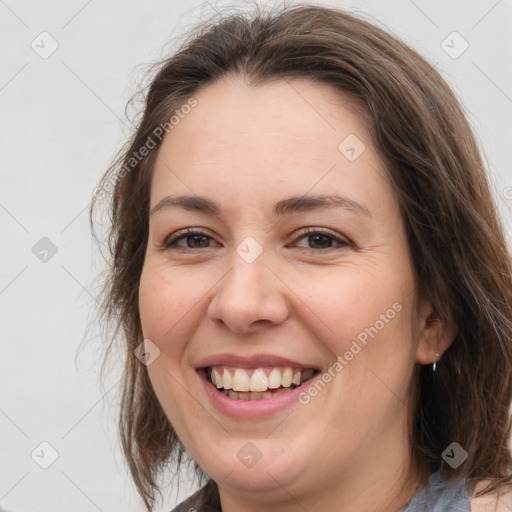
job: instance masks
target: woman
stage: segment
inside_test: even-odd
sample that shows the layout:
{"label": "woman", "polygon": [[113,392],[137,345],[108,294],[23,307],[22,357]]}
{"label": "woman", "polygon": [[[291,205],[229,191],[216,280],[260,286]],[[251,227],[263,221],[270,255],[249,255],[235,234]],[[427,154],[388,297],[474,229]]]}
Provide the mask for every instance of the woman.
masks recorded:
{"label": "woman", "polygon": [[510,438],[512,295],[510,258],[475,139],[456,98],[439,74],[413,50],[379,28],[339,10],[310,6],[298,6],[247,18],[235,15],[203,28],[161,66],[149,87],[143,116],[131,141],[94,192],[98,200],[112,189],[110,246],[114,259],[104,292],[105,319],[123,330],[127,355],[120,421],[121,440],[133,479],[149,511],[153,509],[159,471],[170,463],[177,467],[189,457],[204,487],[175,510],[269,511],[316,510],[362,511],[465,510],[510,510]]}

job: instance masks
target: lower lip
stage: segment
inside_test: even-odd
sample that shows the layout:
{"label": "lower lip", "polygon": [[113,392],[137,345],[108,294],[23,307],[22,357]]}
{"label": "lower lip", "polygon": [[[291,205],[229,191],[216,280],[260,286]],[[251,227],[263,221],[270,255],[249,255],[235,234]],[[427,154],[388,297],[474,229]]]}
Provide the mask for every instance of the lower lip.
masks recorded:
{"label": "lower lip", "polygon": [[198,373],[203,384],[206,393],[215,407],[224,415],[239,419],[250,419],[263,418],[281,411],[294,404],[299,404],[298,399],[299,395],[312,383],[316,376],[314,376],[305,383],[297,387],[290,391],[276,395],[270,398],[266,398],[255,400],[243,400],[233,399],[225,395],[220,391],[208,380],[205,369],[200,369]]}

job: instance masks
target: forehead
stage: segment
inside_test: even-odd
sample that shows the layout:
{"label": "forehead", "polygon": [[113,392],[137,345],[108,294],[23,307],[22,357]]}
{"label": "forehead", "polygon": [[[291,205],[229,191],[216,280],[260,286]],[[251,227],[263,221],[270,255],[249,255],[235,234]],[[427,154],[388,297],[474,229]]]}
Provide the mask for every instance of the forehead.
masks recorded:
{"label": "forehead", "polygon": [[233,191],[243,195],[249,191],[260,199],[272,196],[277,201],[283,189],[290,195],[304,195],[310,190],[322,194],[352,189],[352,194],[371,196],[375,199],[382,195],[385,177],[381,161],[371,142],[365,120],[355,109],[356,104],[334,88],[305,79],[281,80],[256,86],[249,86],[243,77],[229,76],[200,90],[193,95],[198,104],[165,136],[159,152],[153,178],[151,203],[153,207],[171,188],[175,192],[204,195],[212,191],[229,202]]}
{"label": "forehead", "polygon": [[284,151],[291,146],[295,150],[306,139],[311,143],[301,148],[301,152],[321,151],[338,155],[338,144],[350,132],[369,143],[366,124],[363,118],[355,112],[356,102],[346,95],[325,84],[318,84],[306,79],[293,79],[279,80],[255,86],[249,85],[243,76],[229,75],[216,82],[201,89],[193,95],[198,105],[176,125],[166,138],[169,146],[178,151],[182,149],[195,149],[189,157],[202,157],[210,151],[218,152],[220,143],[233,150],[238,147],[255,151],[263,147]]}

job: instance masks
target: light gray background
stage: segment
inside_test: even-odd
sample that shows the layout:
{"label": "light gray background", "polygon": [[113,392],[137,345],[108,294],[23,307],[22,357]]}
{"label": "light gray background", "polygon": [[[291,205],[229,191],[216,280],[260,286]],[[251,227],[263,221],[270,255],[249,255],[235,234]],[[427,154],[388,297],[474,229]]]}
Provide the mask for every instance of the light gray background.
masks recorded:
{"label": "light gray background", "polygon": [[[160,58],[163,46],[216,9],[222,9],[224,2],[207,2],[82,0],[51,2],[0,0],[1,30],[1,54],[0,97],[2,184],[0,192],[0,220],[2,229],[0,291],[2,337],[0,423],[0,502],[11,511],[143,511],[123,463],[115,425],[116,373],[103,396],[98,383],[99,357],[97,333],[92,329],[75,365],[75,358],[95,297],[93,279],[99,269],[89,233],[87,208],[94,187],[128,132],[123,126],[125,105],[142,73],[139,65]],[[490,168],[493,188],[509,233],[511,223],[512,181],[510,143],[512,139],[511,1],[379,0],[354,2],[334,1],[322,3],[367,13],[421,52],[445,77],[462,100],[479,137]],[[469,48],[456,60],[445,52],[441,43],[455,30],[469,43]],[[31,249],[43,237],[48,237],[59,251],[45,263],[36,258]],[[48,49],[51,41],[40,42],[44,30],[58,42],[58,49],[45,60],[31,48],[32,41]],[[48,469],[42,469],[30,455],[35,449],[41,462],[51,452],[41,442],[49,442],[60,455]],[[194,489],[193,484],[176,495],[168,489],[164,505],[158,510],[167,511]],[[460,38],[447,43],[460,49]]]}

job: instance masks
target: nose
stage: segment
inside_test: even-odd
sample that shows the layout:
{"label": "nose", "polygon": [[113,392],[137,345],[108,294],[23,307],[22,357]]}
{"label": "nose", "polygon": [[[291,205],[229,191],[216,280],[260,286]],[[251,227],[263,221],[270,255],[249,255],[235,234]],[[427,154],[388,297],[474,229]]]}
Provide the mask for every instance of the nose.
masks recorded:
{"label": "nose", "polygon": [[282,323],[288,318],[289,312],[286,297],[286,286],[267,265],[266,260],[263,253],[255,262],[249,263],[235,253],[233,260],[233,266],[220,282],[215,294],[208,307],[208,318],[215,323],[236,333],[246,333],[256,332]]}

